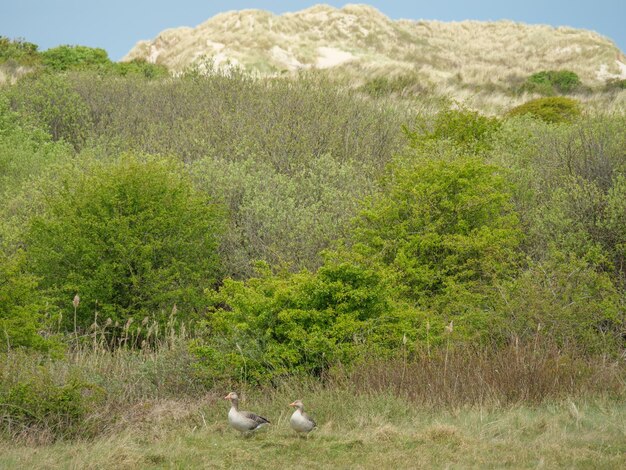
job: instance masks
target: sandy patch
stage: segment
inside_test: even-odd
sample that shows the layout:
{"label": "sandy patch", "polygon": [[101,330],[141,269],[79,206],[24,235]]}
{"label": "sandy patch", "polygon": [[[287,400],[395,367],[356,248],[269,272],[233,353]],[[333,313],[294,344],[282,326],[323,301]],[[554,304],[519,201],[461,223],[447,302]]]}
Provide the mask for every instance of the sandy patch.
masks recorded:
{"label": "sandy patch", "polygon": [[316,66],[321,69],[328,68],[340,65],[353,59],[355,57],[351,53],[334,48],[328,47],[319,47],[317,50],[319,55],[316,62]]}
{"label": "sandy patch", "polygon": [[606,64],[602,64],[599,69],[596,73],[596,75],[599,80],[620,79],[626,79],[626,64],[616,59],[616,63],[620,73],[615,74],[608,71],[608,67]]}
{"label": "sandy patch", "polygon": [[290,70],[295,70],[303,67],[303,64],[296,59],[291,53],[285,50],[280,47],[275,45],[270,51],[272,58],[276,61],[285,66]]}

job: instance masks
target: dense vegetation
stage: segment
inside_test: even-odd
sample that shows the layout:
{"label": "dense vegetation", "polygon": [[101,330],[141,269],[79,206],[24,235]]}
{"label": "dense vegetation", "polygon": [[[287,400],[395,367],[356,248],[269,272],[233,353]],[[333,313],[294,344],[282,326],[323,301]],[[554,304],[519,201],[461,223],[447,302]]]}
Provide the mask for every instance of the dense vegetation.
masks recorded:
{"label": "dense vegetation", "polygon": [[[579,104],[566,98],[548,97],[502,117],[488,117],[460,106],[435,108],[416,101],[388,100],[387,88],[396,86],[382,81],[366,92],[340,88],[314,73],[293,79],[252,77],[236,69],[218,71],[208,62],[175,78],[151,73],[125,74],[99,50],[66,46],[40,54],[26,43],[0,42],[12,57],[37,56],[45,70],[0,88],[0,349],[5,359],[0,364],[0,429],[14,436],[35,428],[59,437],[99,432],[84,423],[91,410],[162,394],[195,396],[205,389],[231,383],[276,386],[284,380],[309,376],[321,381],[343,374],[356,382],[375,369],[442,366],[444,370],[440,392],[445,394],[447,374],[480,388],[504,353],[524,348],[528,364],[550,350],[553,358],[531,372],[559,378],[557,387],[536,390],[536,401],[586,390],[586,380],[610,385],[613,395],[623,394],[626,264],[626,117],[582,112]],[[465,352],[476,359],[478,377],[463,376]],[[418,390],[403,375],[396,390],[409,394]],[[599,357],[608,372],[600,380],[591,373]],[[126,380],[139,388],[115,398]],[[503,390],[493,400],[507,403],[514,392]],[[448,373],[453,356],[461,361]]]}

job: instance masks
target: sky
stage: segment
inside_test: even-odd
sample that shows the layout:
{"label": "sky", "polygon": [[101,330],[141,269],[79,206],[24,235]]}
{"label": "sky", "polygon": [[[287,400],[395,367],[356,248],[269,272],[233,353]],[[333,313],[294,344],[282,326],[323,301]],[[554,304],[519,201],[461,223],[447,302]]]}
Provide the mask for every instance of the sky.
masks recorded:
{"label": "sky", "polygon": [[106,50],[112,60],[119,61],[140,39],[153,39],[164,29],[182,26],[196,26],[220,12],[252,8],[266,10],[279,14],[303,9],[318,3],[324,3],[339,7],[349,3],[367,3],[393,19],[431,19],[445,21],[506,19],[533,24],[547,24],[555,26],[568,26],[593,30],[613,40],[622,51],[626,52],[626,0],[430,0],[382,1],[372,0],[368,2],[304,1],[283,2],[270,0],[237,1],[223,2],[204,0],[0,0],[0,37],[21,38],[39,45],[40,50],[65,44],[99,47]]}

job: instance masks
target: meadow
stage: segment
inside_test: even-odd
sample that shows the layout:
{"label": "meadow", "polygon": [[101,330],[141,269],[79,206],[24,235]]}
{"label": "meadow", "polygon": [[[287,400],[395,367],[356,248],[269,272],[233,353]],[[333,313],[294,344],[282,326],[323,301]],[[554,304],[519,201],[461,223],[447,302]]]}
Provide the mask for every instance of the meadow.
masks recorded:
{"label": "meadow", "polygon": [[[236,68],[219,69],[211,61],[172,77],[161,67],[139,61],[116,65],[99,49],[65,47],[41,53],[24,42],[0,41],[0,52],[32,70],[0,89],[0,467],[71,468],[307,467],[320,468],[542,467],[617,468],[625,464],[626,206],[626,116],[620,111],[600,111],[581,98],[580,79],[570,71],[537,71],[524,82],[533,100],[491,116],[444,96],[398,92],[401,82],[378,82],[370,87],[351,87],[314,72],[294,77],[260,77]],[[228,427],[225,395],[232,390],[243,396],[242,407],[267,416],[273,425],[247,438]],[[288,429],[289,403],[301,398],[320,426],[305,440]],[[604,90],[599,99],[620,99]]]}

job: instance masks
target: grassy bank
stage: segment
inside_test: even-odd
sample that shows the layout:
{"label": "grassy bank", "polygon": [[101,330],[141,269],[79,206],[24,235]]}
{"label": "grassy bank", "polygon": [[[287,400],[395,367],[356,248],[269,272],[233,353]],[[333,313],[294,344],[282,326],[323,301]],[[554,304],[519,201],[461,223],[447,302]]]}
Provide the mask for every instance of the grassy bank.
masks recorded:
{"label": "grassy bank", "polygon": [[248,397],[245,406],[266,414],[274,422],[272,427],[249,438],[243,438],[226,423],[227,404],[214,395],[195,401],[162,400],[144,403],[136,409],[134,418],[124,431],[89,441],[58,442],[49,446],[0,443],[0,468],[440,468],[496,467],[501,468],[618,468],[626,465],[626,405],[622,402],[602,400],[568,400],[536,406],[486,407],[471,406],[448,410],[426,409],[389,395],[377,394],[356,399],[351,394],[339,391],[318,391],[304,397],[321,426],[307,439],[298,438],[289,430],[287,405],[294,396],[285,390],[264,397],[254,394]]}

